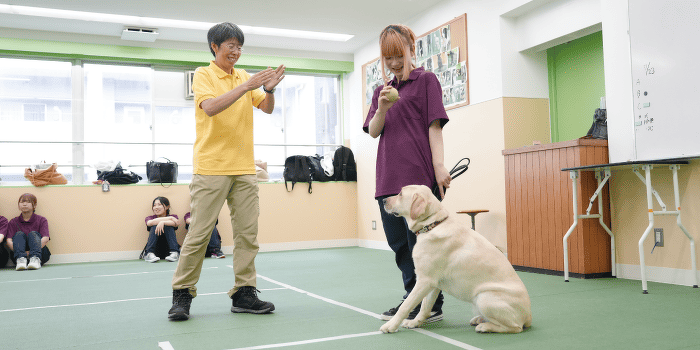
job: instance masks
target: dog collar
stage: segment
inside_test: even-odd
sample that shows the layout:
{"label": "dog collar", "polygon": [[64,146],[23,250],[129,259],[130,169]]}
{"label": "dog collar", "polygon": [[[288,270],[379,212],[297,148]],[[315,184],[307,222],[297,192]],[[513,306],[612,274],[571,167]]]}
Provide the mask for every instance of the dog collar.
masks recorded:
{"label": "dog collar", "polygon": [[447,219],[447,217],[442,220],[434,222],[428,225],[423,227],[423,228],[416,232],[416,236],[417,235],[428,232],[429,231],[443,222]]}

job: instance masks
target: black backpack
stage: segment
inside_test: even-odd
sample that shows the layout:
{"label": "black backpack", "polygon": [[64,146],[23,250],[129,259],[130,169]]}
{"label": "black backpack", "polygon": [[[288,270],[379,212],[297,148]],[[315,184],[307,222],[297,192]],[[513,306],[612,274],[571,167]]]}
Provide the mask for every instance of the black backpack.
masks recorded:
{"label": "black backpack", "polygon": [[350,149],[344,146],[340,146],[334,153],[333,162],[334,169],[333,180],[338,181],[357,181],[357,172],[356,165],[353,153]]}

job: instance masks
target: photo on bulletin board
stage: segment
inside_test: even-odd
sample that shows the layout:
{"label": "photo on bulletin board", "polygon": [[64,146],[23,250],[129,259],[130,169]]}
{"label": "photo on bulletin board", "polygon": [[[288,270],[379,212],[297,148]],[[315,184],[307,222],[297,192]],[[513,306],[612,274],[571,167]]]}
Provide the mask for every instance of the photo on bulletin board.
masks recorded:
{"label": "photo on bulletin board", "polygon": [[421,62],[425,61],[427,54],[426,56],[426,51],[425,46],[426,38],[420,38],[416,40],[416,61]]}
{"label": "photo on bulletin board", "polygon": [[441,35],[439,30],[436,30],[430,34],[431,39],[431,43],[430,54],[432,55],[436,55],[440,53],[441,51],[442,46],[441,41]]}
{"label": "photo on bulletin board", "polygon": [[448,65],[446,52],[442,52],[435,56],[437,56],[437,61],[438,63],[436,71],[440,73],[445,71],[446,70]]}
{"label": "photo on bulletin board", "polygon": [[[469,87],[466,13],[448,22],[434,28],[421,35],[416,37],[415,48],[416,52],[415,65],[435,74],[443,90],[443,103],[446,110],[464,106],[469,104]],[[378,58],[363,65],[364,75],[363,90],[365,97],[363,110],[366,114],[371,104],[374,90],[383,83],[380,72],[380,59]]]}
{"label": "photo on bulletin board", "polygon": [[453,68],[457,66],[459,58],[459,47],[455,47],[447,52],[448,60],[448,67]]}
{"label": "photo on bulletin board", "polygon": [[451,26],[447,25],[440,29],[441,37],[441,52],[446,52],[451,50],[450,37],[450,27]]}

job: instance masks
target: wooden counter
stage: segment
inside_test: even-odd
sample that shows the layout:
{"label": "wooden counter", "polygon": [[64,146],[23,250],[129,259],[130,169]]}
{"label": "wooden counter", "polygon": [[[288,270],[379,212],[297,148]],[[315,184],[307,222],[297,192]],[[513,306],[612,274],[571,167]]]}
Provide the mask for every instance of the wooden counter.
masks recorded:
{"label": "wooden counter", "polygon": [[[578,139],[563,142],[504,150],[506,190],[507,237],[508,258],[516,269],[552,274],[563,275],[563,237],[573,222],[572,195],[572,186],[569,173],[560,169],[588,165],[608,163],[607,140]],[[570,276],[587,278],[611,276],[610,237],[596,220],[581,220],[569,239]],[[584,172],[578,183],[580,212],[586,210],[590,196],[597,189],[597,183],[593,172]],[[604,222],[610,227],[609,191],[607,185],[602,192]],[[596,204],[590,214],[597,214]]]}

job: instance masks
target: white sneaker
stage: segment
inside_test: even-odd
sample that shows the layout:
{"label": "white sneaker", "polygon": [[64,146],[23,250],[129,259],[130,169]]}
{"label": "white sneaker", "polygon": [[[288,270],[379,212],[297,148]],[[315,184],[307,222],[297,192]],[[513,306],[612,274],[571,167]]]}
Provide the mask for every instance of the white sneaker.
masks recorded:
{"label": "white sneaker", "polygon": [[179,257],[179,253],[174,251],[170,253],[170,255],[165,258],[168,261],[173,262],[178,261]]}
{"label": "white sneaker", "polygon": [[41,268],[41,262],[39,258],[37,257],[31,257],[27,266],[27,269],[30,270],[36,270]]}
{"label": "white sneaker", "polygon": [[20,257],[22,258],[18,258],[16,262],[16,271],[20,271],[28,269],[27,268],[27,259],[24,257]]}
{"label": "white sneaker", "polygon": [[146,255],[144,259],[145,261],[150,263],[154,263],[160,260],[160,258],[153,253],[151,252]]}

